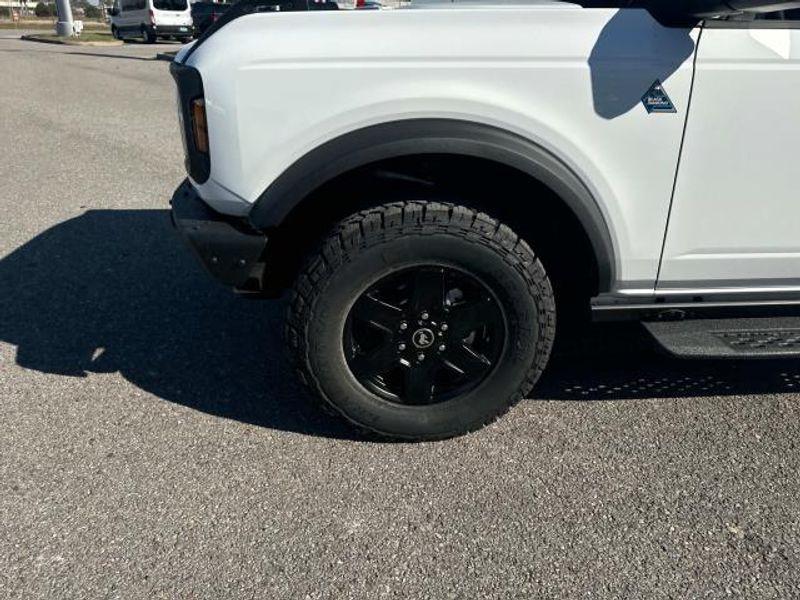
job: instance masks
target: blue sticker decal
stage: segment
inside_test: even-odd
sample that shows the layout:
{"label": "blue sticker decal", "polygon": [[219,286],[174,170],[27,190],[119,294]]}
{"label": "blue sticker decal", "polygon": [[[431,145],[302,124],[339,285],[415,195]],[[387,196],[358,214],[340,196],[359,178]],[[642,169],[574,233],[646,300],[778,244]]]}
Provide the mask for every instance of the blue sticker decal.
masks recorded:
{"label": "blue sticker decal", "polygon": [[677,111],[674,105],[662,85],[661,81],[656,80],[643,97],[642,101],[648,113],[676,113]]}

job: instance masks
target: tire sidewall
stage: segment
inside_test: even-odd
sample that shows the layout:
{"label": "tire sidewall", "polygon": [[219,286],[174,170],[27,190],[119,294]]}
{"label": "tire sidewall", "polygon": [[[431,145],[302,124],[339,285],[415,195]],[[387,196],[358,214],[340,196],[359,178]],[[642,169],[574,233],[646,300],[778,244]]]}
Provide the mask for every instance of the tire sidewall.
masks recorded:
{"label": "tire sidewall", "polygon": [[[545,289],[525,275],[526,271],[509,256],[505,256],[496,249],[458,235],[441,233],[437,234],[405,234],[392,240],[356,249],[347,261],[332,271],[317,295],[307,327],[308,358],[323,397],[336,399],[335,407],[348,418],[370,429],[393,436],[420,437],[444,437],[478,427],[515,400],[521,383],[528,377],[533,363],[549,353],[552,333],[545,330],[553,325],[554,308],[551,291],[545,279]],[[504,348],[493,370],[481,384],[467,394],[442,403],[425,406],[409,406],[392,403],[370,392],[355,379],[346,362],[343,346],[344,327],[351,308],[360,295],[380,279],[400,270],[421,265],[435,265],[459,269],[480,280],[495,296],[505,317],[506,333]]]}

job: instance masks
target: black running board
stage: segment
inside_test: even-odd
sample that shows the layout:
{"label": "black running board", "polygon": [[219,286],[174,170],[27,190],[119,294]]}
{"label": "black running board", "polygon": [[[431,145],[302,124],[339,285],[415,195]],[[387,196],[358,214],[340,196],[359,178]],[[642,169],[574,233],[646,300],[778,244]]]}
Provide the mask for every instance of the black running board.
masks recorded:
{"label": "black running board", "polygon": [[800,357],[800,317],[785,317],[779,318],[717,319],[701,319],[693,320],[644,322],[645,326],[661,346],[672,355],[687,358],[775,358]]}

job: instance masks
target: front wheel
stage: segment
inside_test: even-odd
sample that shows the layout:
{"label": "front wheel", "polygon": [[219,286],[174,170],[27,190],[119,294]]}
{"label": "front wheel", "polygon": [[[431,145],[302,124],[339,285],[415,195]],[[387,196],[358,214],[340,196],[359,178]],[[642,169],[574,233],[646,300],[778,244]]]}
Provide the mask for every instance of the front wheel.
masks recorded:
{"label": "front wheel", "polygon": [[340,223],[307,264],[295,286],[288,315],[287,340],[303,379],[325,402],[358,427],[389,437],[409,439],[442,439],[474,430],[497,418],[532,389],[548,361],[555,334],[555,301],[545,270],[528,245],[509,228],[486,215],[467,208],[434,202],[392,203],[356,214]]}

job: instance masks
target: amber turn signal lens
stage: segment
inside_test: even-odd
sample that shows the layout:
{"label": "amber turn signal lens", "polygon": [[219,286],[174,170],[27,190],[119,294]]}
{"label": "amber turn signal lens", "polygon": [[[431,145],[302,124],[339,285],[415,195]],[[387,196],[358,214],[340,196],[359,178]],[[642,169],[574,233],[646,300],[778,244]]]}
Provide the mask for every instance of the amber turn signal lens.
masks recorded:
{"label": "amber turn signal lens", "polygon": [[192,122],[194,138],[194,142],[196,150],[202,153],[208,153],[209,146],[206,115],[205,106],[205,102],[203,98],[197,98],[192,101],[191,106]]}

